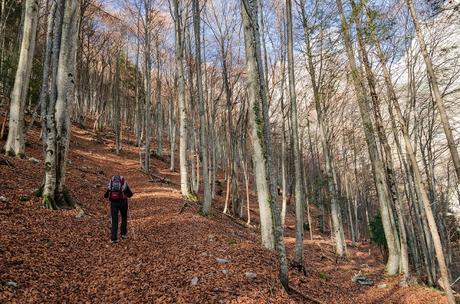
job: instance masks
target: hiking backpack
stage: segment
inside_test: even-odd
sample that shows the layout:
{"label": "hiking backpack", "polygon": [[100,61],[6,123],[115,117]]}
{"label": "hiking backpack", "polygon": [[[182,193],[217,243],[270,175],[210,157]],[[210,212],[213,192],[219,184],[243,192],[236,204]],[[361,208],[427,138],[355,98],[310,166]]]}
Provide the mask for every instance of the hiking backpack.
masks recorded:
{"label": "hiking backpack", "polygon": [[109,187],[110,193],[109,199],[111,200],[115,200],[122,199],[124,198],[125,182],[123,177],[122,176],[114,175],[116,176],[112,176]]}

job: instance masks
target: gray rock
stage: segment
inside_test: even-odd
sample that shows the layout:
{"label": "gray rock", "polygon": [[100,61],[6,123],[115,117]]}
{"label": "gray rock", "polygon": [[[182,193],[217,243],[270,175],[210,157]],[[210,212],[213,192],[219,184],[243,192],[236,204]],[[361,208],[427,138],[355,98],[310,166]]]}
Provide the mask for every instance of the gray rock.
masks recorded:
{"label": "gray rock", "polygon": [[374,281],[371,279],[365,276],[360,273],[357,273],[352,279],[352,281],[360,285],[369,286],[370,286],[374,285]]}
{"label": "gray rock", "polygon": [[0,196],[0,202],[6,203],[7,201],[8,203],[8,199],[4,196]]}
{"label": "gray rock", "polygon": [[247,279],[255,279],[257,276],[257,274],[253,272],[245,272],[245,275]]}
{"label": "gray rock", "polygon": [[37,164],[41,162],[41,161],[33,157],[29,157],[28,160],[35,164]]}
{"label": "gray rock", "polygon": [[226,259],[216,258],[217,263],[222,265],[223,264],[229,263],[229,260]]}
{"label": "gray rock", "polygon": [[229,271],[225,269],[221,271],[223,272],[222,273],[226,275],[230,272]]}
{"label": "gray rock", "polygon": [[18,283],[13,280],[10,280],[6,281],[5,285],[10,287],[17,288],[18,288]]}
{"label": "gray rock", "polygon": [[193,277],[191,281],[191,285],[194,286],[196,286],[198,283],[199,279],[197,277]]}

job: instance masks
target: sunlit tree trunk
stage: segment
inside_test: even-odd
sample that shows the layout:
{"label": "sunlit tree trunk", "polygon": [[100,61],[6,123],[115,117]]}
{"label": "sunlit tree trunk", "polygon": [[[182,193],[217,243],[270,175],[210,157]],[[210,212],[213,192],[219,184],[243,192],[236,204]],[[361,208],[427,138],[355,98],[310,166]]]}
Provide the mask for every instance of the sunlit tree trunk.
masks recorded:
{"label": "sunlit tree trunk", "polygon": [[185,102],[185,90],[184,67],[184,54],[182,37],[181,14],[179,14],[179,0],[173,0],[173,5],[175,28],[175,41],[176,63],[176,76],[178,80],[178,90],[179,122],[179,150],[180,172],[181,194],[186,197],[190,196],[190,188],[187,171],[187,122]]}
{"label": "sunlit tree trunk", "polygon": [[11,98],[9,116],[9,125],[8,136],[4,148],[7,155],[25,157],[24,113],[29,87],[29,83],[33,62],[39,10],[39,4],[37,0],[28,0],[24,2],[25,8],[25,14],[24,18],[22,39],[18,64]]}
{"label": "sunlit tree trunk", "polygon": [[363,83],[361,73],[357,66],[354,54],[352,42],[350,35],[348,22],[345,16],[341,0],[336,0],[340,16],[342,29],[342,37],[344,42],[353,83],[356,93],[367,145],[370,158],[379,201],[380,211],[389,253],[386,268],[387,275],[394,275],[398,273],[399,267],[399,240],[397,235],[395,235],[395,224],[391,215],[390,198],[390,192],[386,180],[383,164],[379,154],[372,121],[371,116],[370,102],[366,92],[365,84]]}
{"label": "sunlit tree trunk", "polygon": [[145,93],[144,100],[144,129],[145,134],[144,157],[143,168],[147,173],[150,169],[150,155],[151,133],[151,122],[152,118],[151,109],[151,91],[152,93],[151,84],[151,47],[150,45],[151,41],[150,37],[151,33],[151,19],[150,15],[151,11],[151,0],[144,0],[145,11],[144,38],[144,89]]}
{"label": "sunlit tree trunk", "polygon": [[[375,36],[372,36],[374,44],[377,50],[379,59],[383,69],[385,82],[389,99],[394,109],[398,123],[399,128],[402,134],[407,155],[411,164],[414,175],[415,185],[419,193],[425,212],[435,251],[443,284],[443,287],[447,294],[449,303],[452,304],[456,303],[449,280],[449,276],[441,241],[437,226],[431,207],[429,199],[415,155],[413,147],[410,138],[407,125],[400,108],[396,93],[391,79],[391,75],[388,69],[385,57],[378,41]],[[413,2],[408,0],[409,6]]]}
{"label": "sunlit tree trunk", "polygon": [[268,120],[268,108],[265,84],[264,83],[260,46],[260,36],[258,26],[258,5],[257,0],[241,0],[241,13],[243,22],[246,59],[246,66],[248,78],[249,116],[249,123],[250,135],[253,146],[254,173],[256,179],[259,208],[261,227],[262,241],[264,246],[272,249],[276,247],[280,265],[279,278],[284,288],[288,289],[288,271],[283,232],[279,210],[276,201],[276,184],[272,166],[271,132]]}
{"label": "sunlit tree trunk", "polygon": [[43,193],[44,203],[45,207],[55,209],[73,207],[74,205],[66,189],[65,182],[65,177],[67,160],[70,137],[70,111],[74,98],[75,81],[74,77],[75,73],[77,43],[79,26],[78,27],[80,3],[76,0],[68,0],[64,1],[57,1],[57,12],[55,20],[53,44],[53,53],[51,63],[52,68],[51,81],[51,89],[46,120],[47,130],[48,134],[45,145],[45,183]]}
{"label": "sunlit tree trunk", "polygon": [[203,91],[201,67],[201,49],[200,26],[199,0],[193,0],[193,16],[195,39],[196,61],[196,82],[198,94],[199,111],[200,121],[200,146],[202,170],[204,193],[204,199],[202,207],[202,212],[205,216],[209,214],[211,206],[211,190],[209,181],[208,160],[208,149],[206,116],[206,112]]}
{"label": "sunlit tree trunk", "polygon": [[292,126],[293,152],[294,161],[295,181],[296,223],[296,237],[294,262],[300,269],[304,268],[303,260],[304,246],[304,199],[301,168],[298,127],[297,114],[297,104],[295,88],[294,63],[293,46],[292,4],[291,0],[286,0],[287,30],[287,47],[288,59],[289,93],[291,109],[290,110]]}
{"label": "sunlit tree trunk", "polygon": [[426,67],[434,99],[436,103],[445,135],[447,140],[448,146],[450,152],[457,177],[457,184],[460,180],[460,159],[453,135],[452,130],[441,93],[439,87],[437,78],[434,70],[432,61],[427,49],[426,43],[421,29],[419,23],[414,5],[413,0],[406,0],[407,5],[414,24],[416,34],[420,49],[422,53]]}
{"label": "sunlit tree trunk", "polygon": [[343,231],[343,224],[340,216],[341,212],[338,202],[338,193],[336,185],[333,180],[331,148],[328,139],[328,135],[326,129],[326,124],[321,103],[321,98],[315,67],[313,61],[313,56],[311,48],[310,34],[310,30],[307,23],[305,8],[305,0],[301,0],[300,5],[301,13],[307,53],[307,57],[308,69],[310,76],[317,115],[318,125],[325,162],[327,184],[331,199],[331,212],[334,236],[336,244],[336,252],[338,256],[342,256],[346,255],[346,243]]}

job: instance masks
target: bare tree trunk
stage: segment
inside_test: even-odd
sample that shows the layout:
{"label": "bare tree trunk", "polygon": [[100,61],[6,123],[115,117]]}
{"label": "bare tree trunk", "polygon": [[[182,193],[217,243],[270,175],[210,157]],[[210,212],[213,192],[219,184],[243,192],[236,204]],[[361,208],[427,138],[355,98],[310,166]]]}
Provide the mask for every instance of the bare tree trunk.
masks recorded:
{"label": "bare tree trunk", "polygon": [[208,160],[208,147],[207,134],[206,111],[203,93],[201,66],[201,49],[200,26],[200,13],[198,0],[193,0],[193,16],[195,39],[196,61],[196,78],[198,94],[199,111],[200,121],[200,144],[201,158],[204,193],[204,199],[201,212],[202,211],[203,215],[208,215],[210,211],[212,199],[211,196],[211,190],[209,181]]}
{"label": "bare tree trunk", "polygon": [[169,105],[170,117],[169,115],[170,122],[169,122],[171,130],[169,131],[171,132],[170,139],[170,166],[169,170],[174,172],[175,164],[175,155],[176,135],[176,128],[177,122],[176,124],[177,117],[174,104],[174,100],[172,97],[169,101]]}
{"label": "bare tree trunk", "polygon": [[294,264],[300,269],[304,269],[304,256],[304,206],[305,206],[303,201],[304,197],[303,191],[301,167],[299,143],[298,125],[297,116],[297,105],[295,87],[294,67],[292,21],[292,4],[291,0],[286,0],[287,30],[287,42],[288,64],[289,86],[289,94],[290,98],[292,127],[294,161],[295,177],[295,191],[296,213],[296,238],[295,247]]}
{"label": "bare tree trunk", "polygon": [[367,95],[365,86],[361,78],[360,71],[357,67],[349,31],[349,26],[345,16],[341,0],[336,0],[337,5],[340,15],[342,30],[342,34],[348,58],[348,62],[351,72],[354,87],[356,92],[369,154],[371,161],[375,182],[379,200],[380,211],[389,253],[386,268],[387,275],[395,275],[399,269],[399,259],[400,257],[398,236],[395,233],[395,224],[391,215],[390,200],[390,195],[382,162],[380,158],[370,113],[371,113],[369,99]]}
{"label": "bare tree trunk", "polygon": [[143,167],[144,171],[149,172],[150,168],[150,155],[151,133],[151,120],[152,116],[151,112],[151,91],[152,93],[151,84],[151,60],[150,41],[151,43],[150,34],[150,30],[151,22],[150,18],[151,8],[151,0],[144,1],[145,8],[144,41],[144,73],[145,107],[144,116],[145,114],[144,127],[145,137],[144,156],[144,160]]}
{"label": "bare tree trunk", "polygon": [[262,241],[264,246],[268,248],[276,248],[279,260],[279,276],[281,283],[288,290],[288,271],[283,232],[279,210],[275,200],[276,196],[276,183],[272,168],[272,161],[271,138],[270,127],[268,121],[268,107],[263,74],[261,63],[261,55],[259,43],[260,37],[258,26],[258,7],[257,0],[241,0],[241,11],[244,29],[244,36],[246,56],[246,65],[249,84],[248,90],[249,102],[249,126],[253,147],[254,173],[255,173],[260,214]]}
{"label": "bare tree trunk", "polygon": [[162,141],[163,133],[162,135],[163,125],[162,116],[163,110],[162,112],[161,97],[161,87],[162,89],[161,79],[160,66],[161,68],[160,59],[161,61],[160,52],[160,48],[158,41],[156,47],[157,56],[157,60],[156,91],[156,130],[157,148],[156,155],[162,158],[163,154],[163,148]]}
{"label": "bare tree trunk", "polygon": [[24,113],[28,90],[29,90],[29,83],[33,62],[33,57],[34,53],[39,11],[39,4],[37,0],[28,0],[24,2],[25,8],[24,24],[19,59],[11,98],[9,116],[9,125],[8,136],[4,148],[7,155],[22,157],[26,156],[25,155]]}
{"label": "bare tree trunk", "polygon": [[115,66],[115,71],[113,87],[113,109],[114,113],[113,117],[113,121],[115,132],[115,151],[118,156],[121,149],[121,114],[120,91],[120,54],[117,50]]}
{"label": "bare tree trunk", "polygon": [[75,0],[57,1],[57,10],[54,33],[52,63],[53,70],[51,78],[52,87],[48,105],[47,120],[47,130],[48,134],[45,146],[46,155],[45,158],[45,183],[43,195],[45,207],[54,209],[74,207],[74,205],[65,187],[65,176],[69,143],[70,139],[70,115],[69,111],[74,100],[76,55],[78,34],[79,26],[78,25],[80,10],[80,6],[79,1]]}
{"label": "bare tree trunk", "polygon": [[444,132],[446,137],[453,163],[457,177],[457,183],[460,183],[460,159],[453,135],[452,130],[441,93],[439,87],[438,82],[431,59],[428,52],[423,34],[419,24],[413,0],[406,0],[409,11],[412,18],[419,45],[425,62],[426,68],[429,78],[429,80],[433,94],[439,113]]}
{"label": "bare tree trunk", "polygon": [[[421,201],[422,201],[431,235],[438,263],[442,281],[444,286],[443,287],[447,294],[449,303],[452,304],[456,303],[449,281],[448,271],[440,237],[430,204],[427,192],[424,184],[422,178],[415,155],[413,147],[410,139],[407,125],[399,105],[388,68],[386,60],[379,44],[375,36],[371,36],[378,52],[378,56],[383,69],[386,87],[389,99],[393,106],[394,107],[400,130],[403,136],[406,152],[409,158],[414,175],[415,185],[419,193]],[[413,4],[411,0],[408,0],[408,4],[412,6],[412,14],[414,14]]]}
{"label": "bare tree trunk", "polygon": [[179,12],[179,0],[173,0],[174,10],[175,32],[176,70],[176,74],[178,81],[178,93],[179,115],[179,142],[180,140],[179,149],[180,170],[181,182],[181,192],[184,197],[190,196],[190,189],[187,170],[187,121],[185,103],[185,90],[184,67],[184,56],[182,36],[181,15]]}
{"label": "bare tree trunk", "polygon": [[324,119],[324,115],[321,104],[321,98],[317,81],[315,67],[313,63],[313,56],[311,48],[310,34],[305,11],[305,0],[301,0],[300,4],[307,51],[307,58],[311,83],[312,83],[313,92],[318,120],[318,126],[325,160],[326,172],[326,178],[331,198],[331,213],[333,226],[334,236],[336,244],[336,254],[341,257],[346,255],[346,243],[343,231],[343,224],[341,218],[341,211],[338,202],[338,191],[333,179],[333,168],[331,150],[326,129],[326,123]]}

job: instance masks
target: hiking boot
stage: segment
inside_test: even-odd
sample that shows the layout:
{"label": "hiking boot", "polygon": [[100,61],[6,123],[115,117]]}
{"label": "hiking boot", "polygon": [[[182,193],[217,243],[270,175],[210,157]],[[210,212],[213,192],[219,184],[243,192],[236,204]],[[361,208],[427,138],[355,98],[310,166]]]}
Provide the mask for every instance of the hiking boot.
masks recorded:
{"label": "hiking boot", "polygon": [[127,236],[125,235],[121,235],[121,239],[123,240],[126,240],[127,238]]}
{"label": "hiking boot", "polygon": [[111,240],[112,245],[113,244],[118,243],[118,242],[117,238],[116,240]]}

